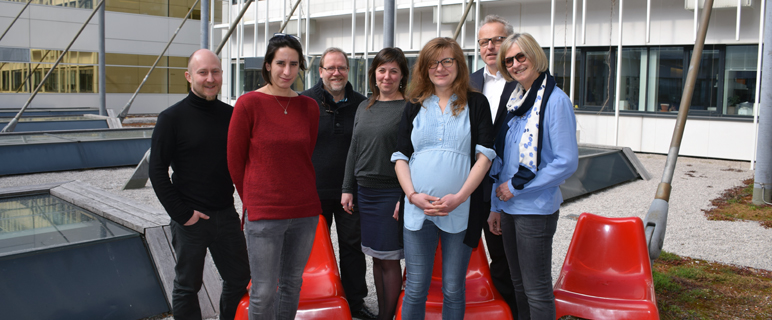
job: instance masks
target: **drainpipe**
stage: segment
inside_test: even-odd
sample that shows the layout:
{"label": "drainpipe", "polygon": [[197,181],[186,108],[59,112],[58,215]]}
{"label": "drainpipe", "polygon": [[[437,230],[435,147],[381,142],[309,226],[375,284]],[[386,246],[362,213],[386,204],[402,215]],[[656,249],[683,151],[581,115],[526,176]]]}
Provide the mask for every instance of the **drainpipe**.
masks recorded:
{"label": "drainpipe", "polygon": [[[770,204],[772,198],[772,124],[772,90],[760,90],[760,103],[758,109],[758,123],[763,125],[758,126],[758,142],[756,148],[756,165],[752,203],[759,205],[765,203]],[[772,21],[772,11],[769,7],[765,7],[765,13],[764,40],[762,65],[767,66],[772,65],[772,25],[768,22]],[[761,88],[772,88],[772,72],[762,72],[761,84]]]}

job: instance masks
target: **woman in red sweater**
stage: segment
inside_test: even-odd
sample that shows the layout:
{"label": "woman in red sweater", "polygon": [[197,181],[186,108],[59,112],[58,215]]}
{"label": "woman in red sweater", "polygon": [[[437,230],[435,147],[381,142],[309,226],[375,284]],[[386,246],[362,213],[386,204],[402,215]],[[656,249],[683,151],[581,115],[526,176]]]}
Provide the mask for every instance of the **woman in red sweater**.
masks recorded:
{"label": "woman in red sweater", "polygon": [[280,34],[269,40],[262,74],[267,84],[259,89],[241,96],[235,106],[229,129],[227,150],[229,171],[243,204],[246,235],[252,281],[250,292],[249,319],[294,319],[298,306],[303,271],[310,255],[321,206],[316,190],[315,174],[311,159],[316,140],[319,120],[319,107],[313,99],[299,95],[291,88],[300,70],[306,70],[301,44],[293,36]]}

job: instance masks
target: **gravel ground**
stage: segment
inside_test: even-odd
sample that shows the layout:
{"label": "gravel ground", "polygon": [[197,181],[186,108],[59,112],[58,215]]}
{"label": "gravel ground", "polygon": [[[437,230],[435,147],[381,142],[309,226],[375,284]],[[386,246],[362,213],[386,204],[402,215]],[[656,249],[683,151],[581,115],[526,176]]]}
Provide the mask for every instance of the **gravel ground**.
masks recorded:
{"label": "gravel ground", "polygon": [[[678,161],[672,184],[667,231],[663,249],[679,255],[760,269],[772,270],[772,229],[765,229],[754,222],[707,221],[702,211],[711,207],[710,200],[716,198],[726,189],[740,185],[743,179],[753,178],[748,162],[681,157]],[[666,157],[662,155],[637,154],[639,159],[654,178],[648,181],[638,180],[626,183],[564,203],[554,240],[552,271],[554,281],[560,269],[572,236],[576,221],[570,217],[587,212],[609,217],[637,216],[643,219],[652,201],[662,174]],[[134,190],[120,190],[133,172],[133,168],[119,168],[60,172],[0,177],[0,188],[75,180],[79,180],[138,202],[162,209],[149,183],[145,188]],[[364,303],[373,311],[377,313],[377,304],[372,276],[368,273],[369,294]],[[171,319],[171,317],[154,317],[151,319]],[[242,205],[236,196],[237,208]],[[337,243],[333,230],[333,244]],[[368,258],[368,269],[373,270]]]}

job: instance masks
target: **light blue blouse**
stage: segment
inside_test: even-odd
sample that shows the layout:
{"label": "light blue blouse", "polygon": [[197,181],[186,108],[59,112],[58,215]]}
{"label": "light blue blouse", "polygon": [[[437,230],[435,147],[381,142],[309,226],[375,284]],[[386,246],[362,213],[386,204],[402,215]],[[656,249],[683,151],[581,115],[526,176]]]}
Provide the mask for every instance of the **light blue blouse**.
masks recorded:
{"label": "light blue blouse", "polygon": [[509,123],[509,129],[506,134],[506,147],[504,151],[503,159],[497,158],[493,161],[490,172],[491,176],[499,175],[500,179],[494,182],[492,190],[496,190],[501,183],[507,183],[514,197],[505,202],[498,199],[493,191],[491,195],[491,211],[522,215],[547,215],[556,212],[563,200],[559,186],[576,171],[578,163],[578,147],[576,139],[576,122],[572,104],[566,94],[560,89],[556,87],[549,98],[543,120],[540,164],[533,180],[527,182],[522,190],[515,190],[509,181],[516,174],[519,167],[519,145],[530,111],[523,117],[513,117]]}
{"label": "light blue blouse", "polygon": [[[400,152],[394,152],[390,161],[404,160],[409,162],[410,172],[413,185],[416,192],[423,193],[441,198],[446,195],[457,193],[469,177],[472,160],[469,154],[471,147],[471,129],[468,106],[456,116],[452,116],[452,104],[456,99],[455,94],[450,98],[443,114],[439,106],[439,97],[432,95],[423,102],[423,106],[414,119],[411,140],[415,150],[410,159]],[[469,198],[446,216],[428,216],[419,208],[411,204],[405,199],[405,207],[404,224],[407,229],[413,231],[420,230],[425,219],[432,221],[438,228],[449,233],[459,233],[467,229],[470,202]],[[475,149],[477,153],[482,153],[491,160],[496,156],[492,149],[477,145]]]}

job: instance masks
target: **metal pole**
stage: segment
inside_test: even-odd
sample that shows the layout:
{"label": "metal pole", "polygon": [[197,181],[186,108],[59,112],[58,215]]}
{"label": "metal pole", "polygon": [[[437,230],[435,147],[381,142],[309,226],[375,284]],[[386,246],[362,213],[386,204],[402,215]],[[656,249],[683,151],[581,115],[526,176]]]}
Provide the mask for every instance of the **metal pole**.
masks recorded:
{"label": "metal pole", "polygon": [[[249,7],[253,0],[248,0],[244,6],[235,20],[231,24],[228,30],[215,51],[216,54],[219,55],[225,44],[228,40],[236,28],[238,24]],[[197,3],[200,0],[196,0]],[[195,3],[194,5],[193,7],[195,7]]]}
{"label": "metal pole", "polygon": [[[772,124],[772,90],[767,88],[772,88],[772,72],[762,72],[761,85],[766,90],[761,90],[762,94],[758,110],[758,123],[765,124],[758,127],[758,142],[756,148],[756,162],[757,164],[754,177],[754,185],[752,202],[757,205],[772,202],[772,145]],[[764,42],[763,65],[768,66],[772,65],[772,25],[768,22],[772,22],[772,9],[767,5],[765,12]]]}
{"label": "metal pole", "polygon": [[471,1],[471,0],[467,3],[464,11],[458,24],[456,29],[455,30],[453,38],[454,40],[457,39],[462,28],[473,3],[477,1]]}
{"label": "metal pole", "polygon": [[576,26],[577,4],[577,0],[573,0],[572,15],[572,38],[571,65],[570,78],[569,82],[570,84],[570,88],[569,99],[571,100],[572,104],[577,105],[574,101],[575,85],[575,71],[576,49]]}
{"label": "metal pole", "polygon": [[[375,51],[374,46],[374,30],[375,22],[374,24],[375,18],[375,0],[372,0],[372,6],[370,12],[370,27],[369,31],[370,45],[370,51]],[[364,69],[367,70],[367,68]]]}
{"label": "metal pole", "polygon": [[5,36],[14,24],[29,5],[30,4],[32,0],[28,0],[24,6],[10,24],[0,37],[0,41]]}
{"label": "metal pole", "polygon": [[743,0],[737,0],[737,4],[736,21],[736,40],[740,41],[740,33],[741,13],[741,1]]}
{"label": "metal pole", "polygon": [[[762,79],[762,75],[763,45],[765,22],[766,1],[761,1],[761,7],[759,21],[759,31],[757,57],[757,70],[756,79]],[[759,138],[758,133],[758,121],[760,102],[760,94],[761,82],[759,81],[755,91],[755,97],[753,115],[754,113],[754,140],[753,153],[750,164],[750,170],[755,170],[756,152]]]}
{"label": "metal pole", "polygon": [[586,9],[587,1],[585,0],[586,1],[582,1],[582,35],[581,40],[582,38],[582,44],[586,44],[586,17],[587,19]]}
{"label": "metal pole", "polygon": [[210,36],[209,29],[210,4],[210,0],[201,0],[201,18],[200,16],[201,23],[201,33],[200,44],[201,48],[205,49],[209,49],[209,40]]}
{"label": "metal pole", "polygon": [[137,95],[148,79],[150,75],[173,41],[178,33],[189,17],[194,8],[198,4],[199,0],[196,0],[189,10],[187,14],[181,23],[178,27],[173,35],[166,45],[162,52],[160,53],[148,72],[145,76],[133,95],[124,107],[117,117],[119,118],[121,122],[123,121],[128,114],[130,108]]}
{"label": "metal pole", "polygon": [[409,43],[409,47],[412,51],[413,47],[413,31],[414,11],[414,0],[410,0],[409,15],[409,24],[408,31]]}
{"label": "metal pole", "polygon": [[[480,7],[479,0],[475,0],[475,19],[474,24],[475,28],[479,28],[480,12]],[[477,56],[473,61],[473,69],[471,70],[478,70],[478,60],[480,60]],[[479,45],[477,41],[474,41],[474,51],[475,53],[479,53]],[[478,34],[475,34],[475,39],[477,39]]]}
{"label": "metal pole", "polygon": [[644,226],[650,259],[653,260],[659,257],[663,245],[666,228],[670,193],[672,188],[671,184],[678,156],[688,113],[697,76],[713,4],[713,0],[706,0],[704,11],[700,22],[698,36],[694,48],[694,52],[690,64],[684,88],[674,131],[662,178],[651,206],[644,220]]}
{"label": "metal pole", "polygon": [[302,0],[297,0],[294,5],[290,12],[285,18],[278,32],[281,33],[285,28],[287,24],[293,15],[301,1]]}
{"label": "metal pole", "polygon": [[650,43],[650,35],[651,15],[651,0],[647,0],[647,9],[646,28],[646,43]]}
{"label": "metal pole", "polygon": [[394,47],[395,31],[395,15],[396,6],[395,0],[384,0],[384,12],[383,35],[383,47],[385,48]]}
{"label": "metal pole", "polygon": [[550,71],[554,73],[554,37],[555,15],[555,0],[551,0],[551,12],[550,35],[550,44],[549,65],[548,67]]}
{"label": "metal pole", "polygon": [[74,43],[96,13],[102,6],[105,0],[100,0],[96,7],[92,11],[88,18],[77,32],[75,36],[61,54],[57,60],[40,82],[25,104],[16,115],[0,132],[13,132],[21,116],[28,107],[33,99],[43,86],[48,78],[53,72]]}
{"label": "metal pole", "polygon": [[99,30],[98,76],[99,107],[99,114],[102,116],[107,116],[106,103],[106,60],[105,37],[105,7],[101,5],[98,16]]}
{"label": "metal pole", "polygon": [[699,0],[693,0],[695,1],[694,14],[693,25],[694,23],[693,31],[694,29],[694,41],[696,42],[698,30],[698,26],[699,6]]}
{"label": "metal pole", "polygon": [[437,5],[437,9],[436,20],[437,18],[436,25],[436,37],[439,37],[440,35],[441,21],[442,13],[441,15],[441,10],[442,0],[438,0]]}
{"label": "metal pole", "polygon": [[207,17],[208,21],[208,29],[207,31],[210,36],[208,37],[207,48],[211,48],[213,45],[213,41],[211,35],[213,33],[214,29],[213,25],[214,23],[215,1],[210,0],[209,16]]}
{"label": "metal pole", "polygon": [[350,59],[354,60],[355,56],[355,39],[356,33],[355,35],[356,25],[356,0],[352,0],[352,14],[351,19],[352,23],[351,30],[351,55]]}
{"label": "metal pole", "polygon": [[619,0],[619,12],[618,29],[619,27],[618,36],[618,48],[617,67],[616,78],[615,99],[614,134],[615,132],[614,142],[614,146],[618,146],[619,130],[619,113],[621,89],[622,73],[622,53],[623,17],[623,8],[624,0]]}

